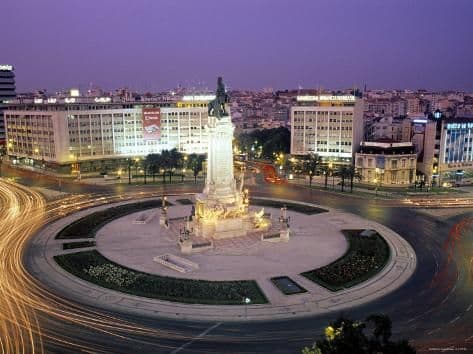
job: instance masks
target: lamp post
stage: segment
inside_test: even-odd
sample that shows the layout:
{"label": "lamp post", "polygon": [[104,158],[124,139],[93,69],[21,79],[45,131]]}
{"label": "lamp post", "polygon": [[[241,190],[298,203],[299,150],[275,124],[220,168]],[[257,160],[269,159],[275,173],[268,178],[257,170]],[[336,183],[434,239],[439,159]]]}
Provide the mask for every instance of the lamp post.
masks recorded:
{"label": "lamp post", "polygon": [[127,158],[128,172],[128,184],[131,184],[131,166],[132,160],[129,156],[129,158]]}
{"label": "lamp post", "polygon": [[330,160],[328,167],[329,165],[329,169],[332,177],[332,188],[334,191],[334,177],[333,164]]}
{"label": "lamp post", "polygon": [[138,175],[138,170],[140,159],[141,158],[137,157],[134,159],[135,165],[135,176]]}
{"label": "lamp post", "polygon": [[188,162],[188,157],[189,156],[185,155],[183,157],[182,179],[181,182],[185,181],[184,180],[186,170]]}
{"label": "lamp post", "polygon": [[375,185],[375,192],[376,196],[378,194],[378,190],[380,187],[382,183],[383,175],[383,170],[377,167],[375,170],[375,177],[374,181]]}
{"label": "lamp post", "polygon": [[244,300],[245,306],[245,321],[247,318],[247,312],[248,304],[252,303],[251,302],[251,299],[247,297],[244,297],[243,302]]}
{"label": "lamp post", "polygon": [[41,168],[43,169],[45,168],[44,153],[42,149],[40,150],[39,148],[35,148],[34,151],[37,156],[38,154],[38,159],[39,157],[39,152],[41,152]]}
{"label": "lamp post", "polygon": [[75,164],[77,172],[77,180],[81,180],[81,173],[80,168],[79,157],[77,154],[71,153],[69,156],[73,161],[71,165],[71,172],[74,172],[73,165],[74,167],[74,158],[75,160]]}
{"label": "lamp post", "polygon": [[[34,153],[36,156],[35,155],[36,159],[39,159],[38,155],[39,153],[39,148],[36,147],[34,150]],[[34,163],[33,164],[34,166]]]}

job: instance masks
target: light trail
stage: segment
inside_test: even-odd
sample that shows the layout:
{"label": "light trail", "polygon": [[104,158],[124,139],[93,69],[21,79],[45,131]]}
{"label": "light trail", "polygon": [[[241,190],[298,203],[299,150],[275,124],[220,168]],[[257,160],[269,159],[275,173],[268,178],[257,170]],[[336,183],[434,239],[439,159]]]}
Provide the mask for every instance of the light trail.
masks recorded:
{"label": "light trail", "polygon": [[0,235],[0,343],[1,353],[11,354],[26,353],[44,353],[43,342],[45,338],[64,347],[77,350],[107,353],[107,349],[79,342],[77,339],[68,337],[67,333],[59,333],[40,329],[39,318],[50,318],[60,323],[76,325],[104,333],[119,339],[127,339],[131,336],[143,336],[153,339],[154,345],[158,346],[156,338],[174,338],[184,340],[189,338],[178,334],[141,326],[92,309],[87,308],[59,297],[42,287],[40,283],[28,273],[23,264],[24,251],[31,237],[45,224],[77,210],[108,203],[158,195],[154,193],[139,193],[120,196],[74,195],[47,205],[41,194],[15,183],[0,179],[0,217],[2,221]]}

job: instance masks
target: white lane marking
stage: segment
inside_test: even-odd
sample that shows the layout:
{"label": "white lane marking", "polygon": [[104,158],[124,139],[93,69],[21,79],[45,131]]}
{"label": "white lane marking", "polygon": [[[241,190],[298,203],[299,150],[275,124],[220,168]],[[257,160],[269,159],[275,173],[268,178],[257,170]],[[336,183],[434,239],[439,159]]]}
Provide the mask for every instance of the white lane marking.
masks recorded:
{"label": "white lane marking", "polygon": [[197,336],[188,342],[184,344],[180,347],[172,351],[170,354],[175,354],[179,352],[184,349],[190,345],[194,342],[198,340],[208,334],[208,333],[222,324],[222,322],[219,322],[214,325],[208,328]]}
{"label": "white lane marking", "polygon": [[467,309],[466,312],[467,310],[467,312],[471,310],[469,309],[471,309],[473,305],[471,304],[470,304]]}
{"label": "white lane marking", "polygon": [[465,342],[470,341],[472,338],[473,340],[473,335],[471,336],[466,339],[465,338]]}
{"label": "white lane marking", "polygon": [[449,322],[451,324],[457,321],[460,317],[461,316],[458,316],[456,317],[452,320]]}
{"label": "white lane marking", "polygon": [[440,329],[441,328],[437,328],[433,330],[428,332],[427,334],[430,335],[434,333],[435,332],[439,331]]}

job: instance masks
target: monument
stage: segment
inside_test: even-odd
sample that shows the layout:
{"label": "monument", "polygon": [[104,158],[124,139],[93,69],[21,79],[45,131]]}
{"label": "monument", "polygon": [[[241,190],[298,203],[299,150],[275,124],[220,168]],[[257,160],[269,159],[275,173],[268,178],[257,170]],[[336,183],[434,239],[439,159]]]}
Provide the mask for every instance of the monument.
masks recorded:
{"label": "monument", "polygon": [[248,191],[243,189],[244,179],[242,175],[237,185],[234,175],[232,142],[234,129],[228,107],[229,97],[226,91],[223,81],[220,76],[217,83],[216,98],[209,103],[207,132],[208,136],[208,146],[207,175],[203,192],[196,195],[196,202],[192,217],[194,236],[210,239],[216,239],[243,236],[251,232],[267,230],[270,226],[270,220],[264,217],[264,211],[256,212],[249,212],[249,204]]}

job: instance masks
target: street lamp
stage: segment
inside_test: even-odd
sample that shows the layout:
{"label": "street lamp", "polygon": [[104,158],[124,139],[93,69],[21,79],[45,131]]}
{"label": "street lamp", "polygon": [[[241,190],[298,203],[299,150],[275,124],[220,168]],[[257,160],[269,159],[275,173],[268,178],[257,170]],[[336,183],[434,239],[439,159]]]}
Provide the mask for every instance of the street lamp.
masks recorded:
{"label": "street lamp", "polygon": [[376,169],[375,167],[375,177],[374,181],[375,185],[375,191],[376,195],[378,194],[378,190],[382,183],[383,175],[383,170],[377,167]]}
{"label": "street lamp", "polygon": [[334,191],[334,180],[333,165],[332,161],[330,161],[328,167],[329,165],[329,169],[332,176],[332,188]]}
{"label": "street lamp", "polygon": [[243,302],[244,300],[245,306],[245,319],[247,319],[247,308],[250,303],[251,303],[251,299],[247,297],[244,297]]}
{"label": "street lamp", "polygon": [[129,156],[127,159],[128,173],[128,184],[131,184],[131,168],[132,160]]}
{"label": "street lamp", "polygon": [[[75,164],[75,169],[77,172],[77,179],[80,180],[81,178],[81,173],[80,168],[79,157],[77,154],[71,153],[70,152],[69,157],[72,161],[71,166],[71,173],[75,172],[74,171],[74,166]],[[74,165],[74,161],[75,159],[75,163]]]}
{"label": "street lamp", "polygon": [[138,170],[140,159],[141,158],[137,157],[134,159],[135,163],[135,175],[139,174],[138,173]]}

